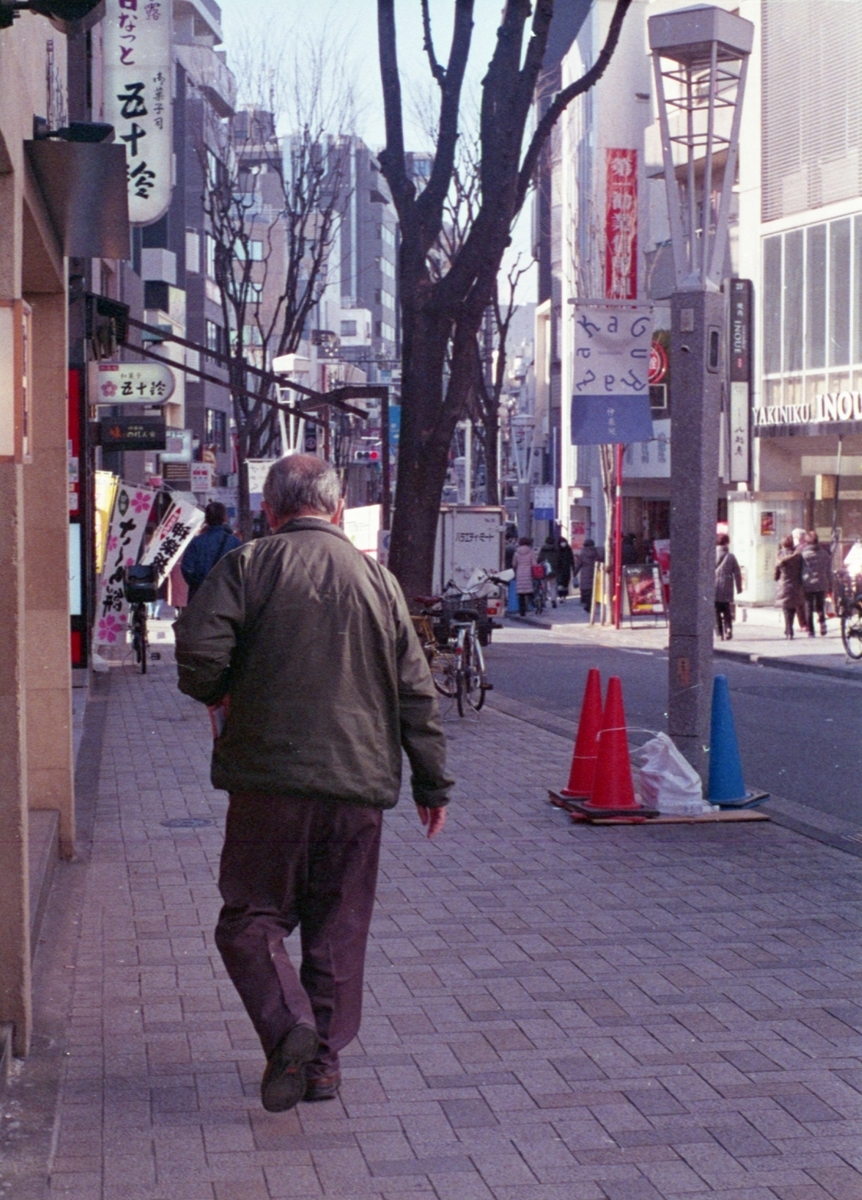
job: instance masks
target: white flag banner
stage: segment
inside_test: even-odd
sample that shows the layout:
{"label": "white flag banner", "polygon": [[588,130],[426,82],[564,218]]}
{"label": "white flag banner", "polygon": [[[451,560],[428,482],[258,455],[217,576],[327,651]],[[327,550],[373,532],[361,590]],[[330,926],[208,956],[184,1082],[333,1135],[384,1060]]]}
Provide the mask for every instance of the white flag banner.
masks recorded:
{"label": "white flag banner", "polygon": [[188,500],[174,500],[153,535],[141,559],[143,565],[153,564],[156,568],[157,581],[159,585],[169,573],[182,554],[193,537],[204,523],[204,512]]}
{"label": "white flag banner", "polygon": [[123,581],[125,568],[136,563],[156,491],[151,488],[120,483],[116,492],[107,537],[104,563],[98,587],[95,628],[93,639],[95,648],[125,643],[129,607],[124,595]]}
{"label": "white flag banner", "polygon": [[571,418],[571,439],[573,444],[631,443],[651,440],[653,434],[649,401],[648,367],[652,336],[652,309],[646,306],[610,305],[598,301],[578,303],[575,317],[575,353]]}

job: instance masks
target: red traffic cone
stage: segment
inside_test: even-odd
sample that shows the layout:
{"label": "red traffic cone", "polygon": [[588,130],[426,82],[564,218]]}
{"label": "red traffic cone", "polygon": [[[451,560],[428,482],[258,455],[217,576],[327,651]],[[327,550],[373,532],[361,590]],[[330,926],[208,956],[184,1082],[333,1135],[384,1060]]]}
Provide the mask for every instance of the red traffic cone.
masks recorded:
{"label": "red traffic cone", "polygon": [[612,676],[609,680],[604,712],[602,728],[599,738],[593,790],[589,800],[577,806],[579,811],[607,816],[634,814],[644,814],[652,812],[636,801],[634,793],[620,678]]}
{"label": "red traffic cone", "polygon": [[568,783],[559,793],[562,797],[587,799],[592,793],[598,749],[598,739],[602,726],[602,707],[600,673],[598,669],[592,667],[589,671],[581,709]]}

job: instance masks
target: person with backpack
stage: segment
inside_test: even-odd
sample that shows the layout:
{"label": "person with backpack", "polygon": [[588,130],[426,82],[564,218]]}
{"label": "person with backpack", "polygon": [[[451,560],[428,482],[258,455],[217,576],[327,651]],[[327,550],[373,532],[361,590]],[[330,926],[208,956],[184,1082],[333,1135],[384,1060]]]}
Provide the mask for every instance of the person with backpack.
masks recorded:
{"label": "person with backpack", "polygon": [[808,532],[800,548],[802,560],[802,584],[807,612],[809,637],[815,637],[815,613],[819,619],[819,623],[821,635],[825,636],[827,632],[825,609],[825,596],[832,591],[833,584],[832,569],[832,556],[830,548],[820,543],[818,535],[814,530]]}
{"label": "person with backpack", "polygon": [[227,511],[224,504],[212,500],[205,508],[205,523],[201,531],[191,542],[185,552],[181,561],[181,571],[188,588],[189,604],[206,577],[215,565],[225,554],[242,545],[241,540],[233,534],[227,522]]}

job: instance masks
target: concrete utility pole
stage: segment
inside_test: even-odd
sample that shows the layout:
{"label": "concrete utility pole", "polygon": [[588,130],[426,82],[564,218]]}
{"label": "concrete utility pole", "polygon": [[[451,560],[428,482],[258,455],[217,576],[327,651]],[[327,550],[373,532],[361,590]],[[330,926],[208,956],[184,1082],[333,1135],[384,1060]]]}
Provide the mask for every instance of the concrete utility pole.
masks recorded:
{"label": "concrete utility pole", "polygon": [[[754,29],[750,22],[714,6],[700,6],[653,16],[648,21],[650,47],[653,56],[676,283],[671,302],[672,455],[671,460],[671,541],[669,695],[669,733],[705,781],[708,763],[710,710],[713,670],[714,582],[719,458],[720,386],[724,347],[725,302],[719,290],[725,273],[731,194],[735,178],[742,100]],[[717,205],[714,178],[721,158],[725,170]]]}

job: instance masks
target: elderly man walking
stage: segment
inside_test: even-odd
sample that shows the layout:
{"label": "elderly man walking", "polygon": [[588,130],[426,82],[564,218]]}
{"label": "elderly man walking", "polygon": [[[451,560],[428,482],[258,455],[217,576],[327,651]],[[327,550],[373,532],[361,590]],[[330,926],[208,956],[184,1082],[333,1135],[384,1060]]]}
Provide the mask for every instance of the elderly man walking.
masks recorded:
{"label": "elderly man walking", "polygon": [[[342,510],[337,472],[313,455],[295,455],[275,461],[265,481],[263,509],[273,534],[232,551],[216,564],[175,627],[180,690],[214,709],[213,785],[231,794],[218,884],[224,901],[216,929],[216,943],[262,1043],[267,1062],[260,1090],[267,1111],[285,1111],[299,1102],[334,1098],[340,1084],[339,1053],[356,1035],[360,1023],[363,968],[376,884],[383,811],[396,805],[400,787],[402,746],[410,762],[413,799],[430,838],[442,829],[450,785],[432,679],[399,586],[389,572],[356,550],[338,527]],[[300,926],[301,964],[297,972],[286,951],[283,939]]]}

